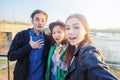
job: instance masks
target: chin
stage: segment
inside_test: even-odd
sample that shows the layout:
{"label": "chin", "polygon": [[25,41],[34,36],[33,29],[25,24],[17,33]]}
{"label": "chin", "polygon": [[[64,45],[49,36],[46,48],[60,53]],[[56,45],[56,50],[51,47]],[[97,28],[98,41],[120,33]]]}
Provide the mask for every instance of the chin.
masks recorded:
{"label": "chin", "polygon": [[73,46],[75,46],[75,43],[71,42],[69,43]]}
{"label": "chin", "polygon": [[79,45],[81,43],[75,42],[71,42],[69,43],[73,46]]}
{"label": "chin", "polygon": [[43,28],[38,28],[39,31],[43,31]]}

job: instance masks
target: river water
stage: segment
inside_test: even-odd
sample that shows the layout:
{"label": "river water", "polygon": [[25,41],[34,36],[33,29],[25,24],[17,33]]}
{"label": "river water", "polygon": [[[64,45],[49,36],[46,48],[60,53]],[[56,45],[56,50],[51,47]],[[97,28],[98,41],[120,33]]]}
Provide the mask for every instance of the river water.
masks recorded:
{"label": "river water", "polygon": [[101,50],[102,54],[103,53],[105,60],[105,61],[113,63],[120,63],[120,34],[105,33],[99,33],[99,32],[95,35],[91,35],[92,40],[93,40],[96,47],[100,50]]}

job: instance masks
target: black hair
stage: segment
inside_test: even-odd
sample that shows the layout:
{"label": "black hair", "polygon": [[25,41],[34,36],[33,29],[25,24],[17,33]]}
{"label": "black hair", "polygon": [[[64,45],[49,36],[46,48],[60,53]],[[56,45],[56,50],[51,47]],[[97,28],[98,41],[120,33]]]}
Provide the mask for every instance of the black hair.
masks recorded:
{"label": "black hair", "polygon": [[49,26],[49,28],[52,34],[52,32],[54,27],[58,25],[58,27],[59,25],[61,29],[65,30],[65,24],[62,22],[58,20],[58,21],[50,23]]}
{"label": "black hair", "polygon": [[41,10],[38,9],[36,10],[31,14],[31,18],[33,19],[35,15],[36,14],[41,13],[45,15],[47,21],[48,17],[48,14],[45,12]]}

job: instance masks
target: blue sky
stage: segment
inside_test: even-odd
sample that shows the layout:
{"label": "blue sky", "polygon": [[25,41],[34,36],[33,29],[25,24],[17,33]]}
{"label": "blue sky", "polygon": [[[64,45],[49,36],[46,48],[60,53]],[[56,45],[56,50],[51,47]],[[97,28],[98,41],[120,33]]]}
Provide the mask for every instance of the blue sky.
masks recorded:
{"label": "blue sky", "polygon": [[71,14],[78,13],[85,15],[88,21],[90,28],[106,28],[111,27],[115,28],[116,27],[120,27],[120,0],[0,0],[0,20],[4,20],[13,21],[29,23],[31,22],[30,16],[33,11],[37,9],[40,9],[48,13],[49,17],[48,23],[52,22],[53,21],[60,20],[65,21],[67,17]]}

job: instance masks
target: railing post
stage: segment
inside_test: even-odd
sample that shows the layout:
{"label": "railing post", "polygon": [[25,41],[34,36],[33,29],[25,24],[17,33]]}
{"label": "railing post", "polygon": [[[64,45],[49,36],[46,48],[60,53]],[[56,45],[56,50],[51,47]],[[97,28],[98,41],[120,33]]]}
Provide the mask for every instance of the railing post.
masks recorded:
{"label": "railing post", "polygon": [[7,59],[8,71],[8,80],[10,80],[10,73],[9,64],[9,60]]}

